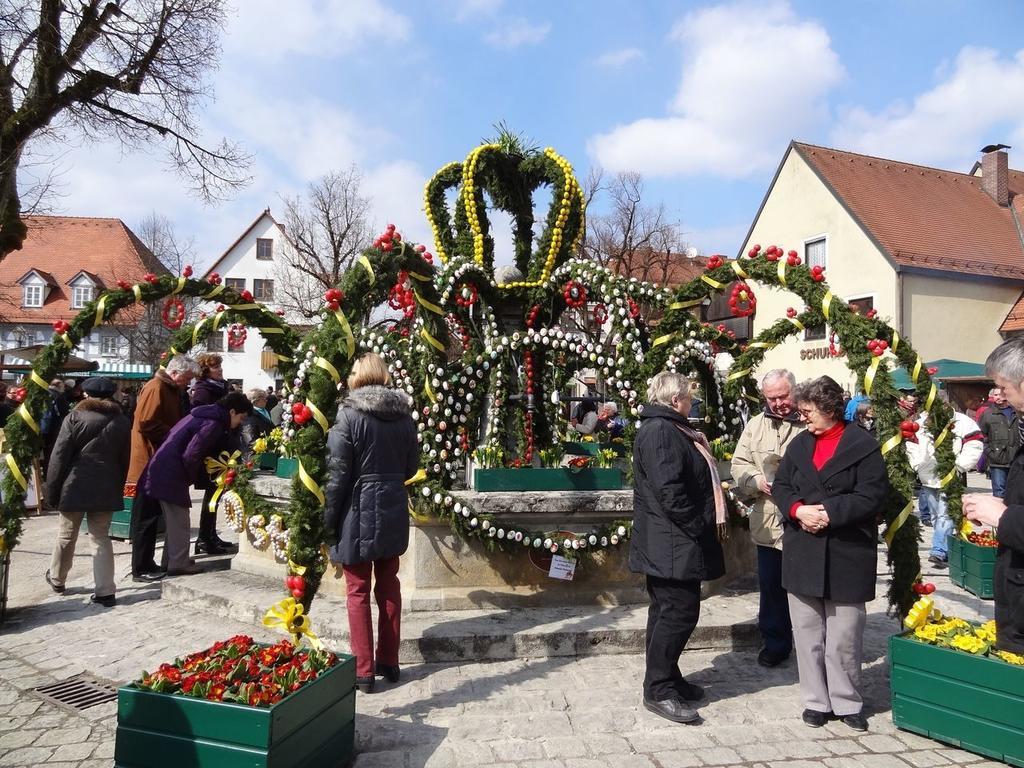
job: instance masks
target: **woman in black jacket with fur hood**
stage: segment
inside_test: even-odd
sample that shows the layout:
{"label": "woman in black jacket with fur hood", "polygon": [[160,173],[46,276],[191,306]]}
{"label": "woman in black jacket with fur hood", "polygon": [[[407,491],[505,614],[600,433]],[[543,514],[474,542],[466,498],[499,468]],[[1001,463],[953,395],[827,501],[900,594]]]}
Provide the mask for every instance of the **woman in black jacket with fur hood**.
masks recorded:
{"label": "woman in black jacket with fur hood", "polygon": [[[328,435],[328,480],[326,489],[325,526],[331,544],[330,559],[344,568],[347,593],[347,606],[352,650],[357,659],[357,686],[364,692],[372,692],[375,671],[393,683],[399,679],[398,650],[400,631],[401,597],[398,577],[399,557],[407,550],[409,537],[409,500],[405,481],[418,472],[419,450],[416,427],[411,417],[411,400],[404,392],[388,388],[390,377],[383,359],[371,352],[357,360],[348,379],[349,394]],[[379,643],[374,658],[373,633],[370,605],[371,574],[376,580],[374,593],[380,612]]]}
{"label": "woman in black jacket with fur hood", "polygon": [[115,604],[115,591],[113,549],[109,537],[109,528],[114,511],[122,508],[124,485],[130,461],[131,445],[131,423],[112,399],[118,387],[110,378],[88,378],[81,387],[86,395],[63,421],[51,455],[46,482],[46,499],[53,508],[60,510],[61,521],[50,567],[44,576],[55,593],[63,594],[67,576],[71,568],[83,515],[96,546],[93,562],[95,592],[91,601],[109,608]]}

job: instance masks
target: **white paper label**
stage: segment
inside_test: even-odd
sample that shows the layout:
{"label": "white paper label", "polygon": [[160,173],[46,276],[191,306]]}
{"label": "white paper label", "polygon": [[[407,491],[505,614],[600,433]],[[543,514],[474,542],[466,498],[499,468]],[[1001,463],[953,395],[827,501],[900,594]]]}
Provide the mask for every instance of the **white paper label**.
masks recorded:
{"label": "white paper label", "polygon": [[569,581],[573,580],[576,564],[575,560],[570,560],[558,555],[553,555],[549,571],[549,577]]}

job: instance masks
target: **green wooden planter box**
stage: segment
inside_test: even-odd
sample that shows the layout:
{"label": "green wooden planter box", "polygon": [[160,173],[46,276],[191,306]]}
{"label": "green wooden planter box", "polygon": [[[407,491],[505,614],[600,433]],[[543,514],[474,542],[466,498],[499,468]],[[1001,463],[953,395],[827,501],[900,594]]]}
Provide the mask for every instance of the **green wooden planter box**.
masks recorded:
{"label": "green wooden planter box", "polygon": [[600,450],[605,449],[610,449],[615,451],[617,456],[626,456],[626,447],[623,443],[575,442],[564,442],[560,445],[565,454],[575,456],[597,456]]}
{"label": "green wooden planter box", "polygon": [[131,512],[134,502],[134,497],[123,497],[123,509]]}
{"label": "green wooden planter box", "polygon": [[516,491],[562,491],[585,490],[618,490],[622,488],[622,471],[616,468],[584,468],[576,470],[566,467],[558,468],[496,469],[484,469],[478,468],[474,470],[474,489],[479,492]]}
{"label": "green wooden planter box", "polygon": [[980,546],[956,536],[951,536],[947,539],[950,578],[953,583],[984,599],[994,599],[994,572],[997,548]]}
{"label": "green wooden planter box", "polygon": [[270,452],[266,452],[256,455],[256,466],[260,469],[272,470],[276,471],[280,458],[278,454]]}
{"label": "green wooden planter box", "polygon": [[277,477],[289,479],[297,475],[298,471],[298,460],[290,458],[278,457],[275,473]]}
{"label": "green wooden planter box", "polygon": [[923,643],[905,635],[890,637],[889,650],[893,721],[897,727],[1017,766],[1024,766],[1024,668],[988,658]]}
{"label": "green wooden planter box", "polygon": [[[126,540],[130,539],[130,531],[131,509],[130,508],[119,510],[114,512],[109,528],[109,536],[114,539],[121,540]],[[87,515],[83,517],[80,527],[80,533],[88,533],[88,520]],[[126,499],[126,501],[134,501],[131,499]]]}
{"label": "green wooden planter box", "polygon": [[118,721],[115,751],[115,768],[337,768],[348,764],[353,756],[355,725],[355,657],[339,654],[340,663],[321,677],[269,708],[259,708],[141,690],[132,684],[118,690]]}

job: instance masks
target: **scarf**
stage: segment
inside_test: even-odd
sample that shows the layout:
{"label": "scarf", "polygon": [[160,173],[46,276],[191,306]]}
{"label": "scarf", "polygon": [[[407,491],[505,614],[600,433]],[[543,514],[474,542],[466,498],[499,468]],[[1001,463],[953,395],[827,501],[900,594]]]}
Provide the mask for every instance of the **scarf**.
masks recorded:
{"label": "scarf", "polygon": [[717,468],[717,463],[711,451],[710,446],[705,435],[696,431],[689,426],[675,423],[676,427],[691,441],[704,458],[711,474],[715,508],[715,518],[718,540],[723,541],[728,538],[727,511],[725,496]]}

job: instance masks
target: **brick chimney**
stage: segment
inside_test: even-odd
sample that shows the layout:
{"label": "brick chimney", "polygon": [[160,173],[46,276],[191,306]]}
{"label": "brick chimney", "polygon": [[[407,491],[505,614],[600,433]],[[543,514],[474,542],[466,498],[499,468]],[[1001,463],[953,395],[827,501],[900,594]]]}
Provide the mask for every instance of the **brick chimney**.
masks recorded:
{"label": "brick chimney", "polygon": [[981,163],[982,169],[982,189],[993,198],[998,205],[1005,207],[1009,205],[1008,182],[1008,154],[1000,149],[983,154]]}

